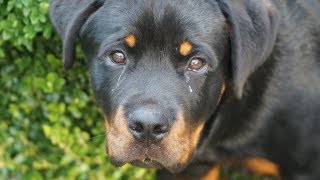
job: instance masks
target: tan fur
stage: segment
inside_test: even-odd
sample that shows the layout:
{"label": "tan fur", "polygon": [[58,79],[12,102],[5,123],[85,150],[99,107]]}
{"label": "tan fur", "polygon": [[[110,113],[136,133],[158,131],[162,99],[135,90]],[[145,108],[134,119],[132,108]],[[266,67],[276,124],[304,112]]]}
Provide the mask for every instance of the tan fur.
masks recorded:
{"label": "tan fur", "polygon": [[219,180],[221,168],[219,165],[217,165],[215,166],[208,171],[201,179],[202,180]]}
{"label": "tan fur", "polygon": [[[277,165],[273,163],[268,160],[256,157],[252,158],[248,158],[243,160],[239,162],[232,162],[223,165],[226,165],[226,167],[240,167],[256,175],[265,176],[272,176],[278,180],[282,179],[280,177],[279,169]],[[221,178],[219,178],[221,170],[221,166],[217,165],[215,165],[200,179],[205,180],[218,180]]]}
{"label": "tan fur", "polygon": [[257,175],[267,175],[275,177],[278,179],[280,179],[280,175],[278,166],[268,160],[260,158],[248,158],[243,161],[244,168],[251,172]]}
{"label": "tan fur", "polygon": [[109,156],[115,156],[125,154],[127,153],[127,149],[129,149],[132,140],[132,136],[127,127],[126,118],[125,120],[124,113],[121,106],[117,111],[116,115],[115,115],[114,119],[106,120],[106,129],[107,133],[108,151]]}
{"label": "tan fur", "polygon": [[273,15],[274,15],[275,11],[273,6],[270,1],[271,0],[263,0],[263,5],[264,3],[265,7],[270,14]]}
{"label": "tan fur", "polygon": [[186,56],[190,54],[191,53],[193,48],[192,44],[188,41],[185,40],[180,44],[179,51],[182,56]]}
{"label": "tan fur", "polygon": [[205,122],[196,124],[186,123],[186,121],[184,118],[183,113],[179,113],[175,122],[171,129],[170,133],[163,142],[163,143],[169,153],[173,154],[171,158],[177,159],[180,164],[187,164],[191,157],[198,143],[204,124],[204,123]]}
{"label": "tan fur", "polygon": [[224,94],[226,89],[226,86],[224,82],[221,87],[219,98],[217,102],[217,105],[219,105]]}
{"label": "tan fur", "polygon": [[127,35],[124,39],[124,40],[129,47],[133,48],[136,44],[136,39],[135,35],[134,35],[130,33],[130,34]]}

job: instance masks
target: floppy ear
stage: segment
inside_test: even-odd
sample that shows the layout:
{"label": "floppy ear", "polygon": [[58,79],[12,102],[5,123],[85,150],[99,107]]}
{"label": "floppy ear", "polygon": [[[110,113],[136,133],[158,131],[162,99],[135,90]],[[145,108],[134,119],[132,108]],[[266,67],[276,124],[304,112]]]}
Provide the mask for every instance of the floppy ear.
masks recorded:
{"label": "floppy ear", "polygon": [[50,14],[51,20],[57,31],[60,35],[63,41],[63,59],[64,67],[66,70],[72,67],[74,61],[75,51],[75,46],[78,35],[81,28],[84,25],[88,18],[102,6],[103,6],[104,2],[103,0],[95,0],[91,2],[87,0],[79,0],[71,2],[66,0],[50,0]]}
{"label": "floppy ear", "polygon": [[217,0],[218,3],[227,20],[231,27],[230,37],[231,45],[231,53],[232,79],[235,92],[238,98],[242,97],[244,86],[249,77],[259,66],[263,64],[271,52],[275,42],[279,20],[277,11],[273,3],[269,0]]}

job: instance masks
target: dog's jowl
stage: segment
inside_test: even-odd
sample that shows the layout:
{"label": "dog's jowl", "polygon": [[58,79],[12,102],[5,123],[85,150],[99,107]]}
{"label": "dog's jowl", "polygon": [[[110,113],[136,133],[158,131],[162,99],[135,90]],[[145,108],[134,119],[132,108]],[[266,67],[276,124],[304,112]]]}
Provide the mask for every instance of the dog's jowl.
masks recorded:
{"label": "dog's jowl", "polygon": [[292,0],[103,0],[50,0],[50,16],[53,24],[63,41],[63,61],[65,69],[70,69],[75,60],[75,45],[78,38],[86,57],[96,99],[104,114],[106,124],[108,157],[115,166],[121,166],[127,163],[142,167],[161,169],[158,174],[158,178],[168,178],[211,179],[218,174],[220,167],[232,165],[245,167],[254,172],[288,180],[301,179],[312,180],[320,179],[320,2],[316,0],[296,1]]}

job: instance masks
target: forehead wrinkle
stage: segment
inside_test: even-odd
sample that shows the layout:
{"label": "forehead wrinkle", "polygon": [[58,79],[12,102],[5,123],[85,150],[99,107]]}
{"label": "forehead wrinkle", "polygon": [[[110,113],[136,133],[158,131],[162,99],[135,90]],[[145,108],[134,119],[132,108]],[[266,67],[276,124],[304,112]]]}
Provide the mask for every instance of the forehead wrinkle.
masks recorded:
{"label": "forehead wrinkle", "polygon": [[[186,39],[192,42],[191,45],[195,42],[200,42],[202,47],[198,52],[204,54],[206,58],[212,60],[211,64],[215,68],[216,55],[212,49],[212,45],[219,39],[214,34],[221,37],[221,34],[218,29],[224,29],[218,24],[222,24],[221,17],[223,20],[223,15],[215,17],[215,14],[219,14],[219,12],[210,12],[210,17],[205,18],[204,22],[201,22],[201,18],[197,18],[197,16],[190,16],[190,12],[187,12],[186,8],[181,5],[176,6],[178,7],[162,6],[167,11],[162,11],[162,17],[159,19],[154,17],[154,12],[152,12],[150,8],[144,10],[144,16],[140,16],[137,21],[138,25],[135,27],[139,32],[139,43],[142,38],[143,40],[143,47],[141,52],[145,53],[153,51],[156,55],[159,52],[166,52],[170,58],[173,54],[169,55],[176,48],[179,50],[181,42]],[[156,62],[164,60],[163,56],[158,56],[148,60]],[[207,10],[201,13],[203,16],[208,15]],[[149,27],[152,31],[145,31],[145,26]],[[214,23],[203,23],[214,19]],[[188,49],[185,53],[181,53],[187,55],[190,53]],[[196,51],[196,47],[189,48]],[[191,12],[196,12],[199,10],[193,10]],[[166,3],[162,3],[163,6]],[[219,27],[214,27],[216,25]],[[203,4],[203,2],[199,4]]]}
{"label": "forehead wrinkle", "polygon": [[224,30],[225,18],[220,9],[216,1],[207,1],[191,0],[184,4],[179,4],[175,7],[177,11],[182,22],[184,22],[185,29],[185,33],[192,37],[196,37],[203,42],[213,43],[217,42],[214,39],[220,35]]}
{"label": "forehead wrinkle", "polygon": [[135,28],[137,31],[137,38],[139,41],[140,48],[142,51],[148,49],[152,49],[156,51],[167,51],[174,50],[174,46],[177,42],[178,37],[182,34],[179,23],[174,17],[177,17],[169,7],[160,19],[156,19],[150,9],[146,9],[139,19],[136,20],[135,24]]}

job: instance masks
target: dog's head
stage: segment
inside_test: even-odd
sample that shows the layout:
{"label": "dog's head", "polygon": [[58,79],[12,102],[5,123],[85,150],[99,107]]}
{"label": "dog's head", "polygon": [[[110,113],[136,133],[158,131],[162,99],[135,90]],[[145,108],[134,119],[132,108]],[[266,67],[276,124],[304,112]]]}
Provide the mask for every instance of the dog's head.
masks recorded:
{"label": "dog's head", "polygon": [[78,36],[90,65],[91,77],[96,98],[105,115],[107,136],[107,150],[111,160],[115,165],[120,166],[126,163],[131,163],[138,166],[149,167],[165,168],[173,172],[179,172],[187,165],[194,153],[205,127],[206,122],[212,118],[217,110],[226,87],[237,96],[241,98],[243,86],[251,73],[263,62],[270,51],[275,39],[274,31],[276,24],[274,6],[269,0],[259,1],[248,0],[244,1],[207,1],[203,0],[173,1],[169,0],[159,1],[142,0],[138,1],[125,0],[109,1],[79,1],[71,2],[60,0],[51,0],[51,18],[64,43],[64,63],[66,70],[72,66],[74,57],[74,46]]}

